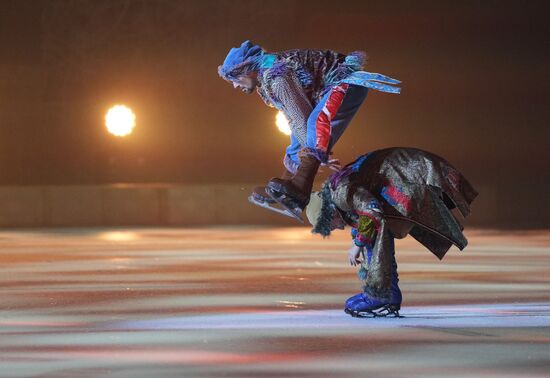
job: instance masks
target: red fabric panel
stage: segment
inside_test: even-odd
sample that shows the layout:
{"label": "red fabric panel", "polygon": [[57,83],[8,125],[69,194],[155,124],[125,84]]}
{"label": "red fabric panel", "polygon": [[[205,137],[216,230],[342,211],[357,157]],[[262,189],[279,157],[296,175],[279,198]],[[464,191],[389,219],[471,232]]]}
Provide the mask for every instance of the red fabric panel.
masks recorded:
{"label": "red fabric panel", "polygon": [[349,86],[348,84],[341,84],[334,87],[329,95],[321,112],[320,112],[316,122],[316,149],[327,151],[330,139],[331,129],[330,125],[331,121],[337,113],[342,103]]}

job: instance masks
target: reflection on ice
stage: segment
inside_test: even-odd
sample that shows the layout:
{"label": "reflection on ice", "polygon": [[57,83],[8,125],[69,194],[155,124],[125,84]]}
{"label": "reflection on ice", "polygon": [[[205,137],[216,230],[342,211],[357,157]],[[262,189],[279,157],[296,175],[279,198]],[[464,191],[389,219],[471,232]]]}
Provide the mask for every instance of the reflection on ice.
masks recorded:
{"label": "reflection on ice", "polygon": [[453,249],[441,262],[419,247],[415,240],[398,240],[397,257],[404,300],[401,313],[405,318],[357,319],[346,315],[342,309],[345,298],[362,290],[354,269],[345,260],[350,235],[336,232],[330,239],[315,238],[306,227],[281,229],[273,228],[220,227],[213,229],[145,229],[8,231],[1,233],[0,258],[0,377],[61,376],[139,377],[170,376],[220,376],[239,377],[284,376],[320,377],[395,376],[439,377],[444,376],[546,376],[550,360],[550,240],[548,232],[518,234],[469,231],[470,246],[460,253]]}
{"label": "reflection on ice", "polygon": [[[326,330],[333,329],[341,329],[345,333],[354,333],[362,329],[383,328],[424,327],[459,328],[505,328],[528,327],[550,327],[550,302],[546,303],[509,304],[489,305],[484,304],[474,305],[424,306],[406,308],[401,312],[402,318],[354,318],[344,315],[343,310],[267,311],[255,313],[234,313],[163,318],[148,320],[107,324],[107,328],[122,329],[181,330],[186,329],[256,329],[260,334],[262,329],[269,329],[278,328],[282,330],[291,329],[296,333],[322,327]],[[299,308],[304,302],[278,301],[287,307],[292,308]]]}
{"label": "reflection on ice", "polygon": [[105,231],[107,232],[102,232],[98,234],[98,238],[104,240],[119,242],[122,241],[132,241],[136,240],[140,237],[137,233],[129,231]]}

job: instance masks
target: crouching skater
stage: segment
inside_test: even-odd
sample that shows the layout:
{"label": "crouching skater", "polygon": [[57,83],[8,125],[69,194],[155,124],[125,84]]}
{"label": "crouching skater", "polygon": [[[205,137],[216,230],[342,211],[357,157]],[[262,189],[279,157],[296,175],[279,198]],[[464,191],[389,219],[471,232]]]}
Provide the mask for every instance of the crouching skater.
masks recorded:
{"label": "crouching skater", "polygon": [[363,155],[334,174],[325,182],[320,192],[313,192],[306,210],[307,217],[313,227],[312,232],[326,237],[335,229],[343,229],[345,225],[351,226],[353,243],[349,251],[350,265],[360,265],[358,276],[364,283],[363,292],[349,298],[345,304],[345,312],[355,317],[385,316],[390,315],[399,316],[402,298],[398,283],[397,263],[395,258],[394,239],[400,239],[410,235],[441,260],[453,244],[461,250],[468,245],[458,218],[458,212],[465,218],[470,212],[470,204],[477,195],[476,191],[459,171],[442,158],[428,152],[412,148],[388,148]]}

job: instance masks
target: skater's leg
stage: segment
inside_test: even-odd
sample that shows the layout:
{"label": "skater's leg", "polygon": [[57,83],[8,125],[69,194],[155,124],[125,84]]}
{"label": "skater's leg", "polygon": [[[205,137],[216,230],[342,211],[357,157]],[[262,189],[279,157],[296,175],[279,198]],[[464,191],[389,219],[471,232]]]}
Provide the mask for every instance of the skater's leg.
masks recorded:
{"label": "skater's leg", "polygon": [[277,195],[283,194],[293,199],[300,210],[307,205],[317,171],[321,162],[326,163],[331,149],[342,134],[366,97],[367,89],[362,87],[346,84],[342,84],[334,87],[326,93],[313,110],[308,119],[307,126],[306,146],[300,152],[300,164],[294,177],[290,180],[273,179],[267,186]]}
{"label": "skater's leg", "polygon": [[314,156],[310,154],[302,154],[301,150],[300,165],[296,173],[290,180],[284,180],[277,178],[272,179],[268,184],[267,192],[276,200],[286,207],[292,207],[300,214],[308,203],[313,184],[314,179],[320,164],[319,160]]}
{"label": "skater's leg", "polygon": [[283,160],[283,165],[284,163],[286,169],[293,174],[297,174],[296,173],[300,164],[300,160],[298,156],[299,152],[302,148],[300,144],[296,138],[291,134],[290,137],[290,145],[287,147],[285,156]]}
{"label": "skater's leg", "polygon": [[372,250],[372,256],[365,263],[366,276],[365,283],[364,292],[353,296],[346,301],[345,308],[345,312],[353,316],[376,316],[397,315],[401,305],[402,297],[398,284],[397,264],[395,258],[395,248],[393,235],[383,221]]}
{"label": "skater's leg", "polygon": [[369,296],[381,298],[389,298],[391,282],[391,269],[394,256],[394,237],[389,228],[386,220],[382,218],[372,249],[372,258],[367,268],[368,274],[365,281],[364,290]]}
{"label": "skater's leg", "polygon": [[307,126],[307,132],[306,147],[314,152],[322,159],[328,158],[328,155],[336,143],[342,135],[366,98],[369,89],[364,87],[345,84],[336,86],[326,94],[313,110],[308,119]]}

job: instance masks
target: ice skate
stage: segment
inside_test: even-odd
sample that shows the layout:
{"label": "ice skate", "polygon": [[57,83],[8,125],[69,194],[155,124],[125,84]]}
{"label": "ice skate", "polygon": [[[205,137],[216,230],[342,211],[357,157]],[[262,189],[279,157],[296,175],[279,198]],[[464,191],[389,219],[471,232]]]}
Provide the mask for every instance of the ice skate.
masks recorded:
{"label": "ice skate", "polygon": [[[278,212],[296,219],[302,223],[305,223],[301,215],[303,210],[302,206],[296,200],[284,193],[274,190],[268,186],[266,189],[266,191],[276,203],[276,205],[265,204],[271,207],[268,209]],[[279,208],[275,206],[281,206]],[[261,205],[259,206],[266,207]]]}
{"label": "ice skate", "polygon": [[[278,204],[278,202],[269,195],[266,191],[266,186],[258,186],[253,188],[252,192],[248,198],[249,202],[255,205],[274,212],[290,217],[295,218],[295,215],[291,213],[285,208]],[[282,173],[280,179],[283,180],[289,180],[293,178],[293,174],[286,169]]]}
{"label": "ice skate", "polygon": [[399,317],[400,304],[396,303],[390,303],[391,301],[372,297],[370,297],[365,293],[361,293],[351,297],[346,301],[345,312],[353,317],[385,317],[390,316]]}
{"label": "ice skate", "polygon": [[[251,194],[249,197],[249,201],[254,204],[265,208],[265,204],[274,204],[278,203],[266,192],[266,186],[258,186],[253,189]],[[281,180],[290,180],[294,176],[291,172],[286,169],[285,168],[280,177]]]}
{"label": "ice skate", "polygon": [[307,205],[309,201],[314,179],[320,164],[314,156],[303,153],[300,159],[301,162],[295,175],[291,179],[279,178],[275,178],[269,181],[266,188],[267,193],[284,208],[288,210],[300,222],[304,223],[301,215],[304,209]]}
{"label": "ice skate", "polygon": [[265,189],[267,188],[260,186],[257,187],[255,187],[249,197],[250,202],[255,203],[253,204],[263,203],[274,204],[277,202],[272,198],[267,193]]}
{"label": "ice skate", "polygon": [[270,197],[268,199],[257,195],[256,193],[252,193],[248,198],[249,202],[255,205],[274,212],[283,215],[296,219],[303,221],[301,218],[297,218],[296,214],[292,211],[281,204],[280,205],[277,201]]}
{"label": "ice skate", "polygon": [[266,193],[268,193],[275,201],[279,202],[278,198],[286,198],[287,202],[291,202],[296,207],[300,208],[300,213],[306,207],[309,201],[310,193],[303,192],[298,189],[296,189],[291,180],[283,180],[275,178],[268,182],[266,189]]}
{"label": "ice skate", "polygon": [[390,291],[390,296],[388,300],[380,299],[368,296],[366,293],[360,293],[351,297],[346,301],[345,308],[345,312],[349,314],[353,317],[384,317],[388,316],[401,317],[399,313],[402,300],[402,294],[398,284],[397,264],[394,256],[392,264],[392,277]]}

